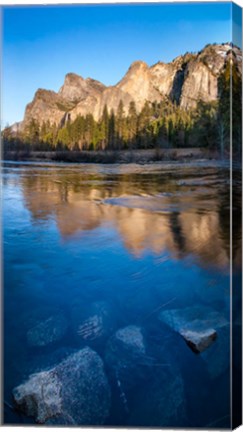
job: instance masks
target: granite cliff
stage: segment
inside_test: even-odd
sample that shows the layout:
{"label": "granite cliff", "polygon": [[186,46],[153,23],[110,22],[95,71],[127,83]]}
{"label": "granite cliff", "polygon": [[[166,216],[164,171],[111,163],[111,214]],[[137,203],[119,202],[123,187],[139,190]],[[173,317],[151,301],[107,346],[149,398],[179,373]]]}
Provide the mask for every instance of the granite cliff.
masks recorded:
{"label": "granite cliff", "polygon": [[[108,112],[114,111],[116,113],[120,100],[122,100],[125,114],[127,114],[130,102],[134,100],[138,113],[142,108],[145,102],[161,101],[165,98],[172,100],[185,109],[194,108],[199,100],[210,102],[216,100],[218,96],[218,79],[231,49],[231,44],[220,44],[208,45],[200,52],[191,54],[187,53],[174,59],[171,63],[158,62],[150,67],[143,61],[135,61],[129,68],[126,74],[116,85],[107,87],[98,81],[90,78],[85,79],[73,73],[67,74],[63,85],[57,93],[49,90],[38,89],[32,102],[27,105],[23,121],[18,127],[23,130],[33,118],[41,124],[48,121],[52,124],[56,123],[58,127],[64,125],[67,119],[73,120],[79,115],[85,116],[91,112],[96,120],[100,119],[105,106],[107,106]],[[235,47],[234,51],[239,68],[241,68],[241,51]]]}

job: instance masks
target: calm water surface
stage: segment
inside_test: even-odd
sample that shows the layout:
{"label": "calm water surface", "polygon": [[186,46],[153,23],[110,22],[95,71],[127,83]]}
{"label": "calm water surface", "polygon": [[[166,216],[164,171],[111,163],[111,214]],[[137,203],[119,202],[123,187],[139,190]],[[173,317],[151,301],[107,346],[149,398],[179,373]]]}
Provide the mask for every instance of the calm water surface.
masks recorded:
{"label": "calm water surface", "polygon": [[[229,397],[229,359],[227,334],[206,351],[204,356],[194,354],[177,333],[161,326],[158,316],[165,309],[180,309],[197,306],[202,308],[210,306],[229,321],[229,172],[227,166],[200,162],[190,164],[112,165],[4,163],[3,172],[4,281],[4,373],[5,423],[27,423],[33,421],[11,411],[7,405],[12,403],[11,390],[21,383],[34,371],[43,369],[61,360],[65,353],[88,345],[77,332],[77,304],[81,314],[88,316],[94,302],[100,301],[108,303],[113,313],[105,339],[87,342],[105,359],[107,339],[120,328],[130,325],[140,326],[144,335],[148,362],[135,386],[128,387],[125,409],[124,400],[113,382],[112,390],[112,408],[107,424],[128,425],[163,426],[163,411],[170,411],[170,396],[164,397],[162,409],[160,395],[154,386],[160,378],[166,388],[169,377],[180,374],[184,384],[185,416],[182,424],[170,424],[166,426],[202,427],[229,427],[230,402]],[[33,323],[54,314],[59,310],[68,322],[68,331],[60,341],[41,348],[30,346],[26,336]],[[235,264],[240,259],[236,245],[234,252]],[[210,362],[216,372],[210,373]]]}

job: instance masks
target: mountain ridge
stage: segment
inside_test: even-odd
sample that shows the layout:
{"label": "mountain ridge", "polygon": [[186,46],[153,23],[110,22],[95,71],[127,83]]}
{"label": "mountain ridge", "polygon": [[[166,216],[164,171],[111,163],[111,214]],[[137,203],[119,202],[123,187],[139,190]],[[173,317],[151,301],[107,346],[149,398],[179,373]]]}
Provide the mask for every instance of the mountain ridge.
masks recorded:
{"label": "mountain ridge", "polygon": [[[198,101],[211,102],[218,99],[218,77],[223,68],[228,54],[232,48],[232,44],[228,43],[208,44],[200,51],[196,53],[186,53],[177,57],[168,63],[160,61],[150,66],[142,60],[137,60],[132,63],[125,74],[117,84],[110,86],[106,86],[99,81],[92,78],[85,78],[73,72],[66,73],[63,84],[57,92],[51,90],[37,89],[33,99],[26,107],[23,121],[18,126],[18,130],[24,130],[33,119],[42,124],[47,121],[60,127],[67,119],[74,121],[77,116],[85,116],[91,113],[96,121],[100,119],[106,106],[109,113],[117,111],[121,100],[123,104],[124,114],[127,115],[131,101],[135,103],[137,112],[141,111],[145,102],[160,102],[167,98],[175,102],[182,108],[186,110],[195,108]],[[237,47],[235,52],[239,68],[241,68],[241,52]]]}

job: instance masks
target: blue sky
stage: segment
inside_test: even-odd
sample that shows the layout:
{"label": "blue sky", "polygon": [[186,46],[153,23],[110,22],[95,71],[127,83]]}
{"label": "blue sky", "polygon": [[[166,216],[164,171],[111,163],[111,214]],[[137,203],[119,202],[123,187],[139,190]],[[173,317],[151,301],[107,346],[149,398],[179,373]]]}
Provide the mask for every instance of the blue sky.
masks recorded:
{"label": "blue sky", "polygon": [[26,104],[31,101],[37,88],[44,88],[56,91],[63,85],[65,73],[74,72],[80,75],[97,79],[108,85],[112,85],[119,81],[134,60],[145,60],[150,66],[160,60],[166,62],[187,51],[198,51],[208,43],[231,41],[231,3],[157,4],[146,4],[42,6],[4,6],[2,13],[3,26],[2,85],[2,122],[4,126],[22,120]]}

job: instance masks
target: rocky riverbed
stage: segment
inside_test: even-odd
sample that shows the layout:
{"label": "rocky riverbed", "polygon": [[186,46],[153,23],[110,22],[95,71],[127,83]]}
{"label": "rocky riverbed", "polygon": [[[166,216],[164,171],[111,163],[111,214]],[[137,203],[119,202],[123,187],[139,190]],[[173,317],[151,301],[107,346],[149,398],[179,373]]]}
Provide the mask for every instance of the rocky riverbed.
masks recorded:
{"label": "rocky riverbed", "polygon": [[[4,377],[5,424],[138,426],[157,427],[228,428],[230,424],[230,297],[228,195],[229,181],[227,163],[192,161],[187,163],[123,164],[99,165],[95,164],[7,163],[3,170],[4,226]],[[239,228],[234,241],[235,282],[241,278],[237,266],[240,261]],[[235,326],[239,329],[239,313]]]}
{"label": "rocky riverbed", "polygon": [[[71,353],[64,350],[57,356],[56,344],[65,338],[64,325],[66,319],[55,313],[26,331],[27,342],[38,347],[51,344],[54,349],[48,351],[48,363],[42,365],[36,353],[36,367],[32,361],[28,364],[30,375],[12,391],[13,403],[12,408],[16,415],[20,413],[30,417],[37,423],[51,425],[101,425],[106,423],[111,415],[111,399],[117,399],[124,416],[129,424],[152,426],[155,420],[157,426],[184,426],[189,416],[188,410],[195,409],[186,394],[186,382],[183,369],[178,358],[172,355],[179,341],[180,354],[193,358],[193,362],[209,382],[213,383],[217,376],[222,376],[228,367],[228,343],[229,323],[217,312],[209,308],[169,309],[154,314],[153,323],[163,323],[155,341],[146,326],[129,325],[114,331],[115,321],[113,321],[113,334],[111,323],[108,318],[112,310],[105,301],[90,305],[90,309],[84,316],[80,313],[80,327],[70,329],[81,341],[75,344]],[[145,409],[139,421],[139,410],[141,406]],[[103,341],[104,347],[100,346],[100,337]],[[46,330],[44,338],[42,329]]]}

